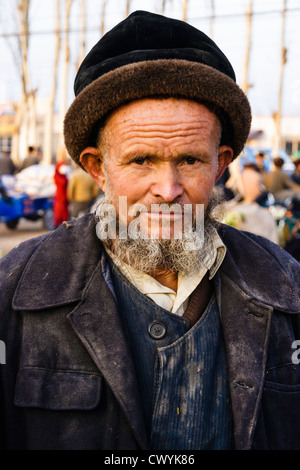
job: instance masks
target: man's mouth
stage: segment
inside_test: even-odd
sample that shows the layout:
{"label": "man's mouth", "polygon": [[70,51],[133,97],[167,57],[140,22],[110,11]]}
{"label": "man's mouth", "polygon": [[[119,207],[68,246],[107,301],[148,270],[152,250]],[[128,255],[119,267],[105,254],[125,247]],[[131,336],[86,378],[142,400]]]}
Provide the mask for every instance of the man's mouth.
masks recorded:
{"label": "man's mouth", "polygon": [[150,218],[155,220],[162,219],[177,219],[182,218],[182,212],[146,212],[145,214]]}

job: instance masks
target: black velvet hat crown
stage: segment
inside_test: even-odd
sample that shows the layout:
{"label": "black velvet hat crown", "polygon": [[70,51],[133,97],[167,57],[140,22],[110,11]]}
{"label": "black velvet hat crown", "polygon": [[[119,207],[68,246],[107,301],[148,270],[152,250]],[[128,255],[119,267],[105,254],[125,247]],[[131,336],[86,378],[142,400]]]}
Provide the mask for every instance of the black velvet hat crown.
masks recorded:
{"label": "black velvet hat crown", "polygon": [[251,119],[251,110],[247,98],[235,81],[235,73],[228,59],[213,41],[201,31],[182,21],[143,11],[136,11],[102,37],[85,58],[78,71],[74,84],[75,98],[66,115],[64,125],[65,145],[70,156],[79,164],[80,154],[88,145],[94,145],[92,139],[94,128],[109,112],[130,101],[144,98],[171,97],[185,98],[209,105],[216,111],[226,132],[224,143],[230,145],[233,149],[235,157],[242,151],[250,131]]}

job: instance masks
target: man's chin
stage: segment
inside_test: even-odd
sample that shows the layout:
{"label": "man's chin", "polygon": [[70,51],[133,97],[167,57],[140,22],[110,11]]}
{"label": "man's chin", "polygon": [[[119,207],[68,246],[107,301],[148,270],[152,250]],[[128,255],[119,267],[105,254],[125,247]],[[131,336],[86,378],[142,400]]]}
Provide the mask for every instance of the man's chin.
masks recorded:
{"label": "man's chin", "polygon": [[[210,251],[212,231],[215,227],[215,222],[210,216],[216,202],[214,197],[208,206],[209,210],[203,218],[201,230],[197,230],[189,224],[188,230],[182,230],[182,224],[178,225],[174,231],[174,220],[169,216],[161,217],[157,215],[150,218],[155,222],[149,233],[149,218],[146,214],[137,220],[132,220],[126,224],[122,224],[121,220],[117,220],[118,229],[110,233],[105,226],[110,225],[110,221],[116,222],[114,218],[116,214],[114,209],[109,216],[105,215],[111,206],[106,200],[106,213],[103,209],[104,205],[95,211],[97,224],[96,229],[97,235],[110,250],[119,258],[139,271],[150,274],[160,269],[164,269],[176,273],[180,272],[184,275],[191,275],[197,271]],[[167,221],[168,230],[162,230],[162,219]],[[98,216],[102,213],[103,217]]]}
{"label": "man's chin", "polygon": [[127,238],[122,240],[117,238],[109,243],[108,246],[115,255],[124,262],[137,270],[151,275],[159,270],[167,270],[175,273],[182,272],[184,275],[195,271],[199,266],[196,260],[195,254],[191,251],[187,251],[185,244],[182,240],[172,239],[165,240],[161,239],[140,238],[134,239]]}

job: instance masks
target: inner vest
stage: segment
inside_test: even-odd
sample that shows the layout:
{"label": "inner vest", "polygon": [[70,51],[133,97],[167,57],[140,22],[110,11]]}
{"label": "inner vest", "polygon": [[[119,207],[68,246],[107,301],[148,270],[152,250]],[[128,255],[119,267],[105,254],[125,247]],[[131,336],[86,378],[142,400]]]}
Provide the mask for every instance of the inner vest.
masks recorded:
{"label": "inner vest", "polygon": [[232,448],[232,419],[227,376],[226,358],[218,305],[214,292],[208,305],[200,319],[191,327],[188,319],[172,313],[160,307],[131,284],[110,259],[109,261],[111,279],[121,318],[130,347],[138,381],[145,421],[151,449],[174,450],[223,450]]}

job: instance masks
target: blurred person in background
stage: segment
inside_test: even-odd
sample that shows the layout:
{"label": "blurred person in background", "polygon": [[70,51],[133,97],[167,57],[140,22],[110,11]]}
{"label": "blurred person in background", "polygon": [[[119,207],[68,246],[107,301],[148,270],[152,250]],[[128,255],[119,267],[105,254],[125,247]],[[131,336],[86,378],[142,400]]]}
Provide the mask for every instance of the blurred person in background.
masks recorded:
{"label": "blurred person in background", "polygon": [[63,147],[59,152],[57,158],[57,162],[55,166],[54,180],[56,189],[54,197],[54,202],[53,206],[54,214],[54,226],[57,227],[69,219],[69,205],[67,193],[69,168],[66,151]]}
{"label": "blurred person in background", "polygon": [[225,214],[225,222],[241,230],[247,231],[264,237],[277,244],[279,243],[279,237],[276,222],[272,215],[266,207],[262,207],[261,202],[266,192],[263,182],[262,175],[258,172],[256,164],[248,162],[245,165],[240,178],[240,197],[232,200],[224,204]]}
{"label": "blurred person in background", "polygon": [[1,153],[0,154],[0,176],[5,175],[10,175],[14,174],[17,170],[17,168],[13,161],[12,160],[9,152],[3,152]]}
{"label": "blurred person in background", "polygon": [[255,201],[261,197],[263,193],[265,193],[266,188],[264,184],[263,178],[260,172],[259,172],[256,163],[246,162],[242,171],[241,172],[241,184],[240,188],[242,197],[247,199],[249,201]]}
{"label": "blurred person in background", "polygon": [[296,184],[300,186],[300,157],[292,160],[295,166],[295,168],[291,176],[291,178]]}
{"label": "blurred person in background", "polygon": [[255,162],[257,170],[258,171],[263,174],[264,173],[266,172],[265,157],[265,156],[264,152],[259,152],[256,154],[255,161]]}
{"label": "blurred person in background", "polygon": [[37,149],[33,146],[29,146],[27,155],[22,162],[18,170],[21,171],[29,167],[29,166],[38,164],[41,162]]}
{"label": "blurred person in background", "polygon": [[102,191],[89,174],[77,166],[77,167],[72,170],[68,183],[67,194],[68,200],[71,206],[71,216],[76,218],[80,215],[83,215],[87,213],[96,199]]}
{"label": "blurred person in background", "polygon": [[283,201],[288,198],[300,198],[300,185],[295,183],[289,175],[283,170],[284,160],[280,157],[275,157],[273,163],[274,168],[268,173],[264,174],[264,183],[268,191],[273,194],[277,201]]}

